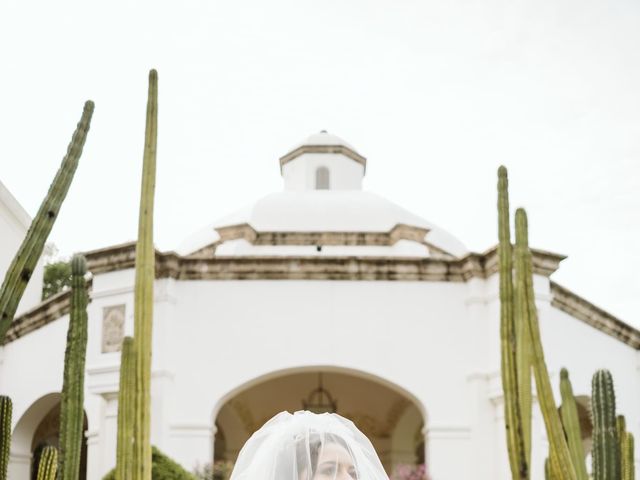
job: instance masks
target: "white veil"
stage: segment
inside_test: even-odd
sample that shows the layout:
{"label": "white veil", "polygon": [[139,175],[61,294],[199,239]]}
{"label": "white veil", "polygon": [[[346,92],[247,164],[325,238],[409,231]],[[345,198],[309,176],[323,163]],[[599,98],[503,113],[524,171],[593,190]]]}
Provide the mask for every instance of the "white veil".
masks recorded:
{"label": "white veil", "polygon": [[280,412],[249,438],[240,452],[230,480],[389,480],[370,441],[352,422],[336,414],[316,414],[306,411],[299,411],[294,414],[287,412]]}

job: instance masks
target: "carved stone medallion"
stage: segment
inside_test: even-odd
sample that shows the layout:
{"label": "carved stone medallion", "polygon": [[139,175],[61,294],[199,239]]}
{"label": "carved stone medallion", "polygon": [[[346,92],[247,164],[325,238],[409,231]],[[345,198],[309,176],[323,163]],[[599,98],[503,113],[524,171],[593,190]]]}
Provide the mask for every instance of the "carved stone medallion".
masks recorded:
{"label": "carved stone medallion", "polygon": [[102,351],[103,353],[120,351],[124,335],[125,311],[125,304],[122,305],[118,305],[106,307],[103,310],[102,341]]}

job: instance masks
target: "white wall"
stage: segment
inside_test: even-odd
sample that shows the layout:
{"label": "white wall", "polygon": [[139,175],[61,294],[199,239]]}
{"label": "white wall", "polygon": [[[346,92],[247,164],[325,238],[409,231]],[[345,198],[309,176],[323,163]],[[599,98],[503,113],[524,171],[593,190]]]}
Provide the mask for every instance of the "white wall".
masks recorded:
{"label": "white wall", "polygon": [[[409,393],[425,411],[428,461],[435,480],[450,480],[463,478],[508,479],[499,366],[499,307],[496,276],[486,280],[476,279],[466,282],[248,281],[179,281],[167,279],[156,281],[152,381],[152,442],[188,468],[211,459],[215,410],[248,382],[287,369],[319,366],[346,369],[377,377]],[[561,365],[570,368],[576,394],[589,394],[591,373],[604,365],[614,373],[620,412],[626,413],[630,430],[639,434],[637,352],[625,345],[549,306],[549,280],[537,276],[535,283],[548,365],[556,383]],[[89,478],[98,478],[114,465],[119,353],[101,353],[102,308],[125,303],[127,334],[133,333],[133,270],[102,274],[94,278],[93,299],[89,309],[90,321],[86,389],[86,408],[89,421]],[[63,318],[6,346],[0,373],[0,389],[14,395],[16,420],[38,398],[60,388],[67,319]],[[546,447],[541,417],[534,414],[534,478],[539,478]]]}
{"label": "white wall", "polygon": [[282,169],[282,174],[285,184],[285,190],[315,190],[316,170],[320,167],[328,167],[330,176],[330,190],[360,190],[362,186],[362,180],[364,176],[364,166],[352,159],[341,154],[313,153],[305,153],[285,164]]}

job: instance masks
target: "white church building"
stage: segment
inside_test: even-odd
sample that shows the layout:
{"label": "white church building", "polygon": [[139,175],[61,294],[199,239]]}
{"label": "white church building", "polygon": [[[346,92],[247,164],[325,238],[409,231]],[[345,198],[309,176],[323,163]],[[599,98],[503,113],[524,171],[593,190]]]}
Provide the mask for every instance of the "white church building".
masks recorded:
{"label": "white church building", "polygon": [[[152,443],[188,469],[217,460],[233,461],[246,439],[276,412],[314,407],[334,411],[353,420],[370,438],[390,475],[397,465],[425,462],[433,480],[500,480],[510,478],[506,452],[500,370],[498,277],[496,247],[482,253],[470,252],[456,237],[388,200],[362,188],[368,159],[340,138],[321,131],[279,158],[283,188],[187,237],[175,251],[157,252],[152,379]],[[640,332],[550,279],[565,257],[547,251],[533,250],[536,296],[549,369],[556,385],[562,365],[569,369],[585,426],[589,425],[587,407],[592,372],[608,367],[616,380],[617,408],[626,415],[629,429],[640,439]],[[0,392],[14,399],[14,428],[10,469],[11,480],[30,479],[33,460],[44,444],[56,442],[70,294],[66,291],[39,302],[40,280],[36,274],[28,294],[0,352]],[[115,465],[120,344],[124,335],[133,335],[134,242],[86,252],[92,277],[89,310],[89,338],[85,379],[86,451],[82,465],[88,479],[98,480]],[[0,190],[0,271],[7,267],[28,225],[28,216],[3,186]],[[533,479],[542,479],[547,446],[541,415],[534,409]]]}

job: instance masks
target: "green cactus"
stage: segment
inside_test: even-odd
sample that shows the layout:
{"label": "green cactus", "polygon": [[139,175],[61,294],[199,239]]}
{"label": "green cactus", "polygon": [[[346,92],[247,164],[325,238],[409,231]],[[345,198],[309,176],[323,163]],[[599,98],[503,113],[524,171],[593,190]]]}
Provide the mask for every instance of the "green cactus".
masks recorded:
{"label": "green cactus", "polygon": [[525,291],[528,309],[527,316],[531,340],[533,369],[538,399],[543,416],[547,433],[549,439],[552,476],[566,480],[578,480],[573,466],[569,450],[555,402],[543,351],[534,295],[531,253],[528,244],[528,229],[526,212],[520,208],[516,210],[516,235],[520,246],[519,251],[523,256],[522,262],[525,273],[526,287]]}
{"label": "green cactus", "polygon": [[122,346],[120,370],[120,382],[118,404],[118,423],[117,446],[115,477],[116,480],[127,480],[133,478],[133,454],[134,426],[135,414],[134,407],[135,397],[134,395],[136,386],[135,379],[136,369],[134,343],[132,337],[125,337]]}
{"label": "green cactus", "polygon": [[9,396],[0,396],[0,447],[0,480],[6,480],[10,454],[11,433],[12,423],[12,402]]}
{"label": "green cactus", "polygon": [[560,374],[560,390],[562,398],[561,411],[561,416],[569,447],[573,464],[578,480],[588,480],[588,476],[585,462],[580,425],[577,407],[568,372],[564,367]]}
{"label": "green cactus", "polygon": [[58,464],[58,456],[57,449],[52,446],[46,446],[42,451],[38,467],[37,480],[55,480]]}
{"label": "green cactus", "polygon": [[526,258],[528,251],[527,241],[523,236],[523,230],[516,225],[516,241],[514,251],[514,270],[515,274],[514,291],[514,318],[516,337],[516,358],[518,378],[518,392],[522,423],[523,437],[527,464],[530,465],[531,459],[532,397],[531,371],[532,367],[532,354],[531,337],[528,317],[529,313],[527,297],[527,278]]}
{"label": "green cactus", "polygon": [[151,480],[151,462],[152,454],[150,440],[150,420],[151,404],[150,400],[152,327],[153,311],[153,286],[155,275],[155,251],[153,241],[153,219],[156,161],[157,127],[157,100],[158,84],[157,71],[151,70],[149,74],[149,82],[141,195],[138,237],[136,251],[135,299],[134,308],[134,337],[136,356],[136,382],[134,456],[135,473],[134,477],[138,480]]}
{"label": "green cactus", "polygon": [[597,370],[592,379],[592,400],[591,398],[593,429],[592,468],[594,480],[618,480],[621,476],[620,468],[621,464],[615,409],[615,396],[612,377],[608,370]]}
{"label": "green cactus", "polygon": [[635,480],[635,473],[634,450],[634,438],[632,433],[626,431],[625,439],[621,453],[621,460],[622,480]]}
{"label": "green cactus", "polygon": [[60,445],[59,466],[57,476],[58,480],[77,480],[80,468],[84,415],[84,382],[87,339],[87,310],[88,298],[85,277],[87,271],[86,260],[83,255],[74,255],[71,261],[72,282],[72,291],[70,317],[67,338],[67,345],[65,353],[64,374],[61,403],[60,424]]}
{"label": "green cactus", "polygon": [[523,428],[521,406],[521,398],[519,394],[518,369],[516,343],[516,330],[514,322],[513,288],[512,275],[512,247],[510,239],[508,187],[507,169],[502,165],[498,171],[498,227],[499,239],[498,252],[499,262],[501,318],[500,325],[501,349],[501,364],[502,382],[505,401],[505,422],[510,465],[513,479],[528,480],[529,472]]}
{"label": "green cactus", "polygon": [[6,274],[0,290],[0,343],[1,345],[13,319],[17,308],[32,273],[41,255],[48,236],[58,215],[62,203],[66,195],[74,175],[85,142],[94,108],[93,102],[87,101],[84,106],[84,111],[61,165],[25,237]]}

